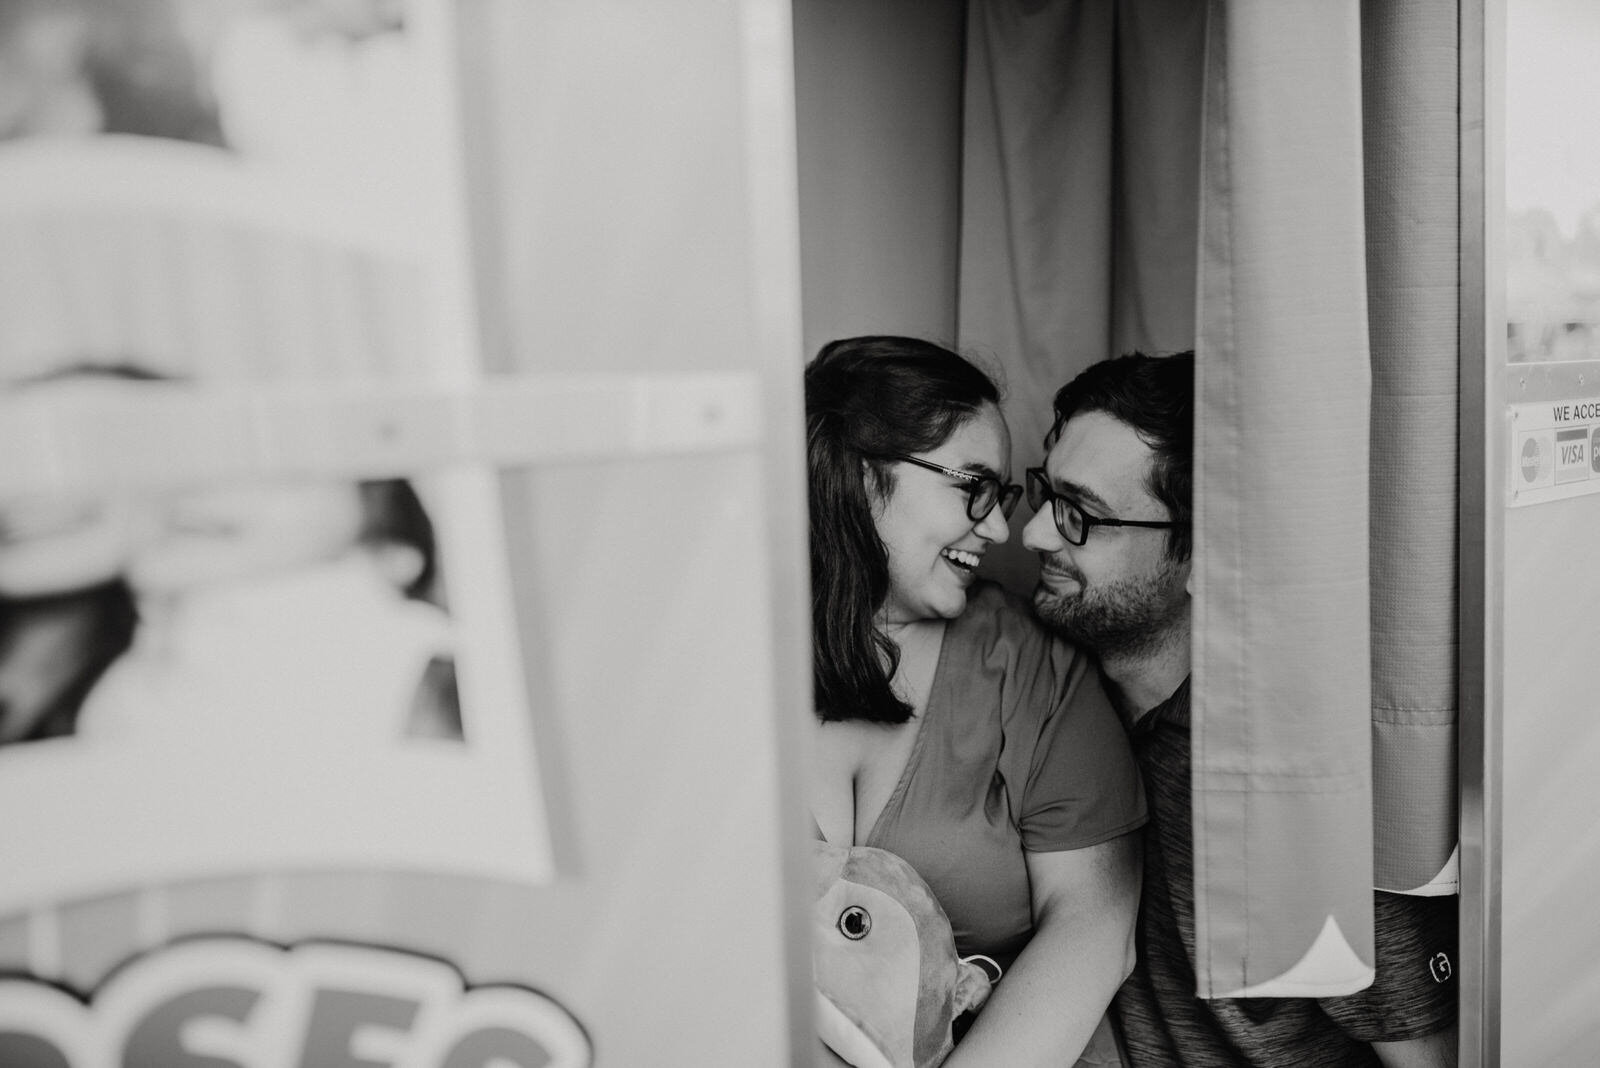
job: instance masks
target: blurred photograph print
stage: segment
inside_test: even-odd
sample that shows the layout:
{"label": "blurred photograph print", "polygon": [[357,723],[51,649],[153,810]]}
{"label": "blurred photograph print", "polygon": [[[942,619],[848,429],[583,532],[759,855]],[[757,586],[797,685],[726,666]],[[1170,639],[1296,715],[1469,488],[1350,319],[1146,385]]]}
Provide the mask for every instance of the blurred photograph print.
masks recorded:
{"label": "blurred photograph print", "polygon": [[71,901],[198,880],[300,872],[422,872],[538,884],[551,878],[550,851],[507,557],[498,470],[447,441],[450,406],[481,382],[451,5],[440,0],[0,0],[0,382],[0,785],[9,818],[0,832],[0,924]]}

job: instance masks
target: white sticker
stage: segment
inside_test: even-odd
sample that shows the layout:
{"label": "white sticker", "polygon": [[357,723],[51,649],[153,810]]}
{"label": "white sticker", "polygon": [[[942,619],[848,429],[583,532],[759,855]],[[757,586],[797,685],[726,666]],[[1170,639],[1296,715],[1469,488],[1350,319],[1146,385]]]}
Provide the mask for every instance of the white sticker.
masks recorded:
{"label": "white sticker", "polygon": [[1600,400],[1588,398],[1509,406],[1510,431],[1509,442],[1508,506],[1522,506],[1600,491]]}

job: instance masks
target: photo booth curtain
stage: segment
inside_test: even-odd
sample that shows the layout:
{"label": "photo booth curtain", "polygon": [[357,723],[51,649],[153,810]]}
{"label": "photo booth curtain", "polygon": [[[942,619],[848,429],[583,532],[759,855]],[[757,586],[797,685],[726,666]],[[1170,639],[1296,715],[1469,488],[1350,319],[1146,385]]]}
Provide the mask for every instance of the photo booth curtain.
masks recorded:
{"label": "photo booth curtain", "polygon": [[1203,996],[1319,996],[1360,990],[1372,980],[1372,856],[1368,541],[1369,369],[1364,247],[1359,12],[1356,3],[1249,1],[1210,4],[1204,104],[1196,414],[1193,721],[1196,967]]}
{"label": "photo booth curtain", "polygon": [[960,344],[996,356],[1011,386],[1008,413],[1021,456],[1038,448],[1054,390],[1089,363],[1120,351],[1197,349],[1194,761],[1197,968],[1201,995],[1305,996],[1355,991],[1372,980],[1372,888],[1451,893],[1455,813],[1455,14],[1450,2],[1362,6],[1358,0],[1136,0],[1132,2],[973,0],[969,20],[959,321]]}
{"label": "photo booth curtain", "polygon": [[1375,885],[1388,890],[1422,894],[1457,893],[1457,601],[1459,269],[1457,4],[1454,0],[1364,1],[1361,9],[1370,347],[1373,373],[1371,487]]}

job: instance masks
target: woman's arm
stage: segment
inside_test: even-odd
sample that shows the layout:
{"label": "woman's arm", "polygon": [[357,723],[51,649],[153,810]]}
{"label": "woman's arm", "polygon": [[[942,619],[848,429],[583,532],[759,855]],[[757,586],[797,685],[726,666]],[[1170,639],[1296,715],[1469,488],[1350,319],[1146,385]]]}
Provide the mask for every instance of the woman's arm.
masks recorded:
{"label": "woman's arm", "polygon": [[1139,836],[1136,831],[1095,846],[1074,850],[1027,854],[1035,928],[1034,936],[996,988],[974,1024],[946,1062],[945,1068],[1005,1065],[1009,1068],[1037,1065],[1059,1068],[1070,1063],[1081,1053],[1134,961],[1134,930],[1140,886]]}

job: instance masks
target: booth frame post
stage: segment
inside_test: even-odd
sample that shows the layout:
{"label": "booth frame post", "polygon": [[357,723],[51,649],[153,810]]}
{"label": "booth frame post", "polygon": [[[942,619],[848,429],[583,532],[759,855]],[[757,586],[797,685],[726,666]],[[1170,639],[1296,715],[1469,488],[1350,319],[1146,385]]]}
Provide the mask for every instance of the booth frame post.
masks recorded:
{"label": "booth frame post", "polygon": [[1504,90],[1504,0],[1461,0],[1459,11],[1460,130],[1459,147],[1460,248],[1458,681],[1461,863],[1459,975],[1460,993],[1459,1038],[1461,1068],[1496,1068],[1500,1064],[1502,691],[1504,594],[1500,561],[1504,557],[1504,472],[1490,458],[1504,454],[1504,430],[1496,414],[1504,410],[1503,375],[1505,327],[1503,238]]}
{"label": "booth frame post", "polygon": [[[748,0],[741,12],[745,63],[747,170],[757,263],[753,315],[761,352],[757,361],[762,383],[764,511],[770,550],[773,650],[772,696],[778,747],[776,772],[780,797],[794,801],[804,796],[803,757],[811,740],[806,728],[813,719],[811,660],[811,603],[808,571],[805,430],[801,377],[803,367],[801,258],[792,5],[781,0]],[[790,1065],[809,1068],[815,1058],[815,1026],[811,976],[810,920],[812,853],[805,805],[791,804],[792,819],[779,829],[785,914],[783,938]]]}

